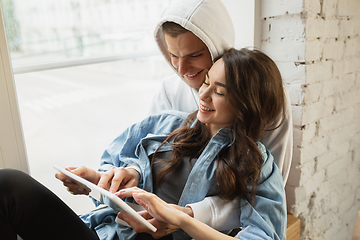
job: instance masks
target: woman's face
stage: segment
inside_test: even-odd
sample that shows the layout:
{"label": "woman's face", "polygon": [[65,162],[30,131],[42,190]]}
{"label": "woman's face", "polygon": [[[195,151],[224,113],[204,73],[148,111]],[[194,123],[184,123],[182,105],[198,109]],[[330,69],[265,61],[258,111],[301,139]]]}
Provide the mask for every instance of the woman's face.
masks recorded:
{"label": "woman's face", "polygon": [[199,101],[200,107],[197,116],[198,120],[206,124],[212,135],[212,136],[216,134],[218,130],[224,127],[230,127],[234,119],[235,114],[231,110],[229,104],[226,103],[227,94],[225,86],[225,76],[224,63],[222,59],[219,59],[211,68],[207,74],[205,80],[203,84],[199,90]]}

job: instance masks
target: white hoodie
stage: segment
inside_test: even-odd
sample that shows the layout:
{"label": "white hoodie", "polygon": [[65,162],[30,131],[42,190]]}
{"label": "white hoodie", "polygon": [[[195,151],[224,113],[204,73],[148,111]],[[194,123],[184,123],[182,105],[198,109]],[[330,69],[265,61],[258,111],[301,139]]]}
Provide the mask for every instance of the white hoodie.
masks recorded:
{"label": "white hoodie", "polygon": [[186,112],[192,112],[198,109],[198,99],[199,95],[197,91],[188,86],[182,76],[177,73],[176,69],[172,66],[163,33],[161,27],[164,22],[169,21],[176,23],[195,34],[198,38],[202,40],[208,48],[211,55],[212,60],[222,54],[225,50],[234,46],[235,40],[235,31],[230,17],[225,7],[220,0],[176,0],[171,2],[169,6],[164,10],[155,29],[155,39],[162,53],[169,64],[176,74],[167,78],[163,82],[161,89],[153,99],[153,103],[150,110],[150,114],[156,113],[163,110],[173,109]]}

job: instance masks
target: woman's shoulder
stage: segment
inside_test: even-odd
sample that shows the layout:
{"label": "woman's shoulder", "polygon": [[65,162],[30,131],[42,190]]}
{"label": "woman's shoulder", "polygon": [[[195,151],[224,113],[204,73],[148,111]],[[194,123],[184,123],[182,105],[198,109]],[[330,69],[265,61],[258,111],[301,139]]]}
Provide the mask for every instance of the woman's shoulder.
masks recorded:
{"label": "woman's shoulder", "polygon": [[158,113],[154,114],[148,117],[151,118],[166,119],[181,119],[183,120],[187,118],[189,114],[190,113],[186,112],[175,110],[163,110]]}

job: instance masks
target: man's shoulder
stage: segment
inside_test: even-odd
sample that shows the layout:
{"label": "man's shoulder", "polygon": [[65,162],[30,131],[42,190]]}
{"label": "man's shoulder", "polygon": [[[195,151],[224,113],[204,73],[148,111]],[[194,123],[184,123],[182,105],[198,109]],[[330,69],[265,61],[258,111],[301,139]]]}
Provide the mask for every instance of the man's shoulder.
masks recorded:
{"label": "man's shoulder", "polygon": [[188,89],[189,87],[183,79],[181,79],[179,75],[175,74],[171,75],[170,75],[166,77],[165,77],[162,83],[164,88],[168,91],[178,91],[178,89],[182,89],[184,88]]}

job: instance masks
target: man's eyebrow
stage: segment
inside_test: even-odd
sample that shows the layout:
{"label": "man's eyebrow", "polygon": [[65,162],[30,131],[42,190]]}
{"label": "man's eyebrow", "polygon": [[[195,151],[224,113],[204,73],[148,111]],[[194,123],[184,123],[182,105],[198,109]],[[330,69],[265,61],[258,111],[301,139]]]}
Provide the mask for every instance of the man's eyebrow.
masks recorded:
{"label": "man's eyebrow", "polygon": [[171,55],[178,57],[188,57],[189,56],[198,54],[206,50],[206,47],[203,48],[199,50],[188,54],[184,56],[177,56],[168,50],[168,53]]}

